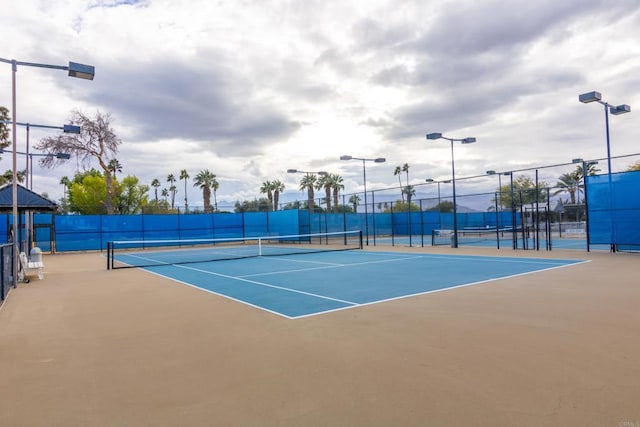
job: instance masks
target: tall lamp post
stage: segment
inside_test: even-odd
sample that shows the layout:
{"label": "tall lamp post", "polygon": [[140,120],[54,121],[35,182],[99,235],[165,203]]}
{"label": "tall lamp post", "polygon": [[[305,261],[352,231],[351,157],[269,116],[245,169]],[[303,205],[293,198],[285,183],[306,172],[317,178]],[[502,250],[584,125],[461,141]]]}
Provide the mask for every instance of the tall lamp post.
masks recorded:
{"label": "tall lamp post", "polygon": [[453,239],[451,243],[451,248],[457,248],[458,246],[457,212],[456,199],[455,172],[454,152],[453,143],[456,142],[460,142],[463,144],[468,144],[477,142],[475,137],[470,137],[459,139],[451,138],[443,136],[442,133],[431,133],[426,135],[426,139],[431,140],[444,139],[450,141],[451,145],[452,181],[453,197],[453,224],[454,228]]}
{"label": "tall lamp post", "polygon": [[365,215],[365,225],[366,245],[369,245],[368,218],[367,194],[366,181],[366,171],[365,162],[370,161],[376,163],[382,163],[386,162],[386,158],[366,158],[354,157],[350,155],[342,155],[339,159],[344,161],[355,160],[362,160],[363,170],[364,193]]}
{"label": "tall lamp post", "polygon": [[13,286],[17,286],[18,260],[19,255],[18,236],[18,226],[17,228],[18,216],[17,185],[17,159],[16,155],[17,141],[17,136],[16,127],[17,123],[16,106],[16,85],[17,65],[24,66],[42,68],[56,69],[68,71],[69,77],[75,77],[89,80],[93,80],[95,73],[95,68],[92,66],[73,62],[69,62],[67,66],[62,66],[19,61],[11,59],[0,58],[0,62],[11,64],[12,68],[12,142],[13,149],[12,160],[12,210],[13,222],[12,226],[14,250],[13,259]]}
{"label": "tall lamp post", "polygon": [[[287,173],[300,173],[305,174],[309,176],[313,174],[317,174],[321,176],[326,176],[328,173],[325,171],[304,171],[296,169],[289,169],[288,168]],[[313,207],[314,201],[312,200],[308,200],[309,206],[309,213],[312,213],[314,208]]]}
{"label": "tall lamp post", "polygon": [[602,100],[602,94],[596,91],[585,93],[579,95],[579,101],[583,103],[589,103],[596,102],[604,106],[607,155],[608,171],[610,216],[611,222],[610,248],[611,252],[616,252],[615,233],[615,228],[613,223],[612,188],[612,180],[611,175],[612,171],[611,164],[610,141],[609,120],[609,114],[616,115],[627,113],[631,111],[630,106],[626,104],[622,104],[617,106],[612,106],[607,102]]}

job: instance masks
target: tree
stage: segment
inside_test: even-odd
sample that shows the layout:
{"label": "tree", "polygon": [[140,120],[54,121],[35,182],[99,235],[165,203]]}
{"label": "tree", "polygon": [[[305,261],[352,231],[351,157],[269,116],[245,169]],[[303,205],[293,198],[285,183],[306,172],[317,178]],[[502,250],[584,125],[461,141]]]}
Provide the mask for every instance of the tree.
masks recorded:
{"label": "tree", "polygon": [[440,202],[435,206],[427,210],[431,211],[437,211],[443,213],[452,213],[453,211],[453,203],[454,202],[445,200]]}
{"label": "tree", "polygon": [[105,202],[107,190],[106,189],[106,182],[103,175],[94,169],[81,173],[77,173],[72,182],[69,194],[69,207],[70,211],[85,215],[107,214]]}
{"label": "tree", "polygon": [[161,191],[161,195],[163,198],[164,203],[168,206],[168,202],[167,200],[169,196],[169,190],[165,188],[164,187]]}
{"label": "tree", "polygon": [[331,211],[331,193],[332,189],[331,174],[324,174],[316,181],[315,188],[320,191],[320,190],[324,189],[325,193],[326,211],[329,212]]}
{"label": "tree", "polygon": [[179,179],[184,181],[184,202],[185,212],[189,211],[188,210],[187,189],[187,181],[190,177],[186,169],[182,169],[180,173]]}
{"label": "tree", "polygon": [[406,201],[407,205],[411,205],[411,201],[414,195],[415,196],[416,195],[416,191],[413,185],[408,185],[403,188],[403,193],[406,194]]}
{"label": "tree", "polygon": [[314,192],[314,188],[316,184],[317,178],[315,174],[311,173],[307,173],[300,181],[300,187],[299,187],[301,191],[307,190],[308,202],[307,206],[310,212],[313,213],[314,207],[314,201],[315,197]]}
{"label": "tree", "polygon": [[[11,170],[6,170],[0,177],[0,185],[3,185],[7,183],[12,183],[13,179],[13,171]],[[17,182],[20,183],[24,182],[26,174],[26,173],[26,170],[18,171],[16,173]]]}
{"label": "tree", "polygon": [[576,204],[576,194],[579,190],[579,181],[580,179],[575,172],[571,173],[565,173],[560,176],[558,181],[555,186],[559,189],[551,194],[556,195],[566,192],[570,195],[570,204]]}
{"label": "tree", "polygon": [[401,200],[397,200],[391,208],[385,208],[385,213],[394,212],[399,212],[420,211],[420,207],[414,203],[408,202],[410,201],[402,202]]}
{"label": "tree", "polygon": [[61,203],[59,207],[59,212],[62,213],[69,213],[68,198],[69,189],[71,184],[71,180],[66,176],[63,176],[60,180],[59,184],[63,185],[63,196],[61,200]]}
{"label": "tree", "polygon": [[585,190],[584,189],[585,182],[584,179],[585,176],[591,176],[595,175],[601,170],[596,167],[596,162],[588,162],[590,163],[585,163],[586,167],[586,171],[583,171],[582,165],[578,165],[576,169],[573,173],[578,182],[578,193]]}
{"label": "tree", "polygon": [[356,212],[357,212],[357,207],[359,204],[361,200],[361,199],[358,194],[354,194],[352,195],[351,195],[348,201],[349,203],[353,205],[353,211]]}
{"label": "tree", "polygon": [[9,135],[9,127],[3,122],[10,122],[11,120],[9,116],[9,111],[6,107],[0,106],[0,147],[8,147],[11,143]]}
{"label": "tree", "polygon": [[401,177],[402,169],[400,166],[396,166],[395,170],[394,171],[394,176],[398,176],[399,183],[399,187],[401,191],[401,194],[402,202],[404,202],[404,193],[402,190],[402,186]]}
{"label": "tree", "polygon": [[118,186],[117,206],[120,214],[138,214],[148,202],[148,195],[149,187],[146,185],[140,185],[138,177],[132,176],[126,176]]}
{"label": "tree", "polygon": [[118,160],[114,158],[115,159],[111,159],[108,163],[108,169],[110,170],[114,177],[116,177],[116,172],[122,172],[122,166]]}
{"label": "tree", "polygon": [[274,210],[278,210],[279,198],[280,194],[284,191],[285,187],[285,184],[279,180],[275,179],[277,180],[272,181],[273,189],[273,206]]}
{"label": "tree", "polygon": [[264,198],[256,199],[252,201],[236,201],[234,209],[236,213],[245,212],[261,212],[268,211],[271,207],[271,203],[268,199]]}
{"label": "tree", "polygon": [[330,174],[331,178],[331,187],[333,191],[333,198],[334,210],[337,210],[339,203],[339,192],[344,189],[343,180],[342,176],[335,174]]}
{"label": "tree", "polygon": [[[535,202],[546,203],[547,199],[547,191],[546,193],[547,184],[543,181],[539,181],[537,188],[531,177],[525,175],[521,175],[513,180],[513,207],[516,208],[522,205],[530,204]],[[511,182],[499,188],[499,205],[505,208],[511,209],[512,203],[512,197]]]}
{"label": "tree", "polygon": [[175,205],[175,196],[177,192],[177,189],[175,185],[176,179],[174,175],[170,173],[167,177],[167,181],[168,183],[169,181],[170,185],[169,191],[171,196],[171,209],[173,209]]}
{"label": "tree", "polygon": [[408,186],[409,184],[409,167],[410,167],[408,163],[405,163],[402,168],[402,171],[406,173],[406,180]]}
{"label": "tree", "polygon": [[640,171],[640,161],[639,161],[627,167],[626,171]]}
{"label": "tree", "polygon": [[211,188],[213,193],[214,199],[214,211],[216,212],[218,211],[217,196],[217,191],[219,188],[219,183],[216,178],[216,176],[214,173]]}
{"label": "tree", "polygon": [[155,204],[158,205],[158,189],[161,185],[160,181],[156,178],[152,180],[151,185],[154,189],[155,200]]}
{"label": "tree", "polygon": [[[217,186],[216,175],[211,172],[207,169],[200,171],[195,177],[193,186],[201,188],[203,192],[204,209],[205,213],[211,213],[211,192],[215,182],[216,187]],[[216,208],[217,211],[217,205]]]}
{"label": "tree", "polygon": [[109,155],[116,155],[121,141],[116,135],[112,127],[110,114],[97,111],[95,118],[91,118],[78,110],[74,110],[72,114],[71,122],[80,126],[82,130],[80,134],[64,134],[54,137],[45,137],[36,144],[36,149],[52,155],[43,157],[40,161],[41,167],[52,168],[65,161],[57,158],[54,154],[62,152],[77,156],[83,164],[88,166],[92,159],[96,159],[105,174],[106,184],[106,214],[113,215],[113,201],[112,172],[109,166]]}
{"label": "tree", "polygon": [[272,211],[273,209],[273,194],[274,186],[272,182],[268,180],[263,182],[260,188],[260,193],[266,194],[269,205],[268,211]]}

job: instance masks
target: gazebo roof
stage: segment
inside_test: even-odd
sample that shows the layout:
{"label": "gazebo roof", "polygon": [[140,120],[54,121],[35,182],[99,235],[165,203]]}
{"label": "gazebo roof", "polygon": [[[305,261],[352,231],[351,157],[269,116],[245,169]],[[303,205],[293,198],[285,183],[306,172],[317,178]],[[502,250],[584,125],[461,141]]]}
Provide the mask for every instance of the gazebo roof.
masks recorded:
{"label": "gazebo roof", "polygon": [[[48,211],[54,211],[57,207],[56,203],[18,184],[17,187],[17,193],[18,209],[21,210]],[[13,197],[12,184],[11,183],[0,186],[0,211],[11,211],[13,208]]]}

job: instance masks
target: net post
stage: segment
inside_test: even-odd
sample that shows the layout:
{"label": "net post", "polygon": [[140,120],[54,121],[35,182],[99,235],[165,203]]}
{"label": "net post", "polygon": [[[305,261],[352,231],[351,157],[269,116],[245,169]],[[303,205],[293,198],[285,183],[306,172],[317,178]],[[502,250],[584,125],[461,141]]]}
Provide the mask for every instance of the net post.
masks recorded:
{"label": "net post", "polygon": [[110,270],[111,268],[111,243],[109,240],[107,243],[107,270]]}
{"label": "net post", "polygon": [[359,249],[363,249],[363,234],[362,230],[359,230]]}
{"label": "net post", "polygon": [[258,256],[262,256],[262,238],[258,238]]}

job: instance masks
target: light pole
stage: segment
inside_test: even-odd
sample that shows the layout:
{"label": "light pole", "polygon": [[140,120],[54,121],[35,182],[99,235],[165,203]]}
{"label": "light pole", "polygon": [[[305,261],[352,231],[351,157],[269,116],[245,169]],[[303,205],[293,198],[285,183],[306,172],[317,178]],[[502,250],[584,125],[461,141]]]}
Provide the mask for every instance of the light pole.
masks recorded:
{"label": "light pole", "polygon": [[450,138],[443,136],[442,133],[431,133],[426,135],[427,140],[447,139],[451,144],[452,181],[453,195],[453,220],[454,230],[452,244],[451,242],[451,247],[456,248],[458,247],[457,212],[456,199],[455,172],[454,152],[453,143],[457,141],[465,144],[476,143],[476,137],[469,137],[460,139]]}
{"label": "light pole", "polygon": [[342,155],[339,159],[344,161],[355,160],[362,160],[363,170],[364,193],[365,215],[365,225],[366,245],[369,245],[368,220],[367,194],[366,181],[366,171],[365,162],[370,161],[376,163],[382,163],[386,162],[386,158],[366,158],[354,157],[350,155]]}
{"label": "light pole", "polygon": [[610,245],[611,252],[616,252],[615,233],[615,228],[613,223],[612,188],[612,180],[611,175],[612,171],[611,164],[610,141],[609,122],[609,114],[618,115],[630,112],[631,110],[629,105],[623,104],[616,106],[612,106],[607,102],[602,100],[602,94],[596,91],[585,93],[579,95],[579,102],[586,103],[596,102],[604,106],[607,153],[609,193],[609,210],[611,226]]}
{"label": "light pole", "polygon": [[4,58],[0,58],[0,62],[11,64],[12,68],[12,142],[13,149],[12,162],[12,210],[13,222],[12,226],[14,250],[13,259],[13,286],[17,286],[17,281],[19,249],[18,226],[17,228],[18,216],[17,185],[17,159],[16,155],[17,141],[17,136],[16,127],[17,123],[16,106],[17,102],[16,85],[17,65],[23,66],[64,70],[68,71],[69,76],[90,80],[94,80],[95,70],[93,66],[71,62],[66,66],[61,66],[27,62],[18,61],[14,59],[9,60]]}
{"label": "light pole", "polygon": [[[321,176],[326,176],[328,173],[325,171],[304,171],[296,169],[289,169],[288,168],[287,173],[299,173],[306,174],[307,177],[311,176],[309,175],[317,174]],[[308,205],[309,203],[308,209],[310,214],[313,212],[314,208],[314,203],[313,198],[312,200],[308,200]]]}

